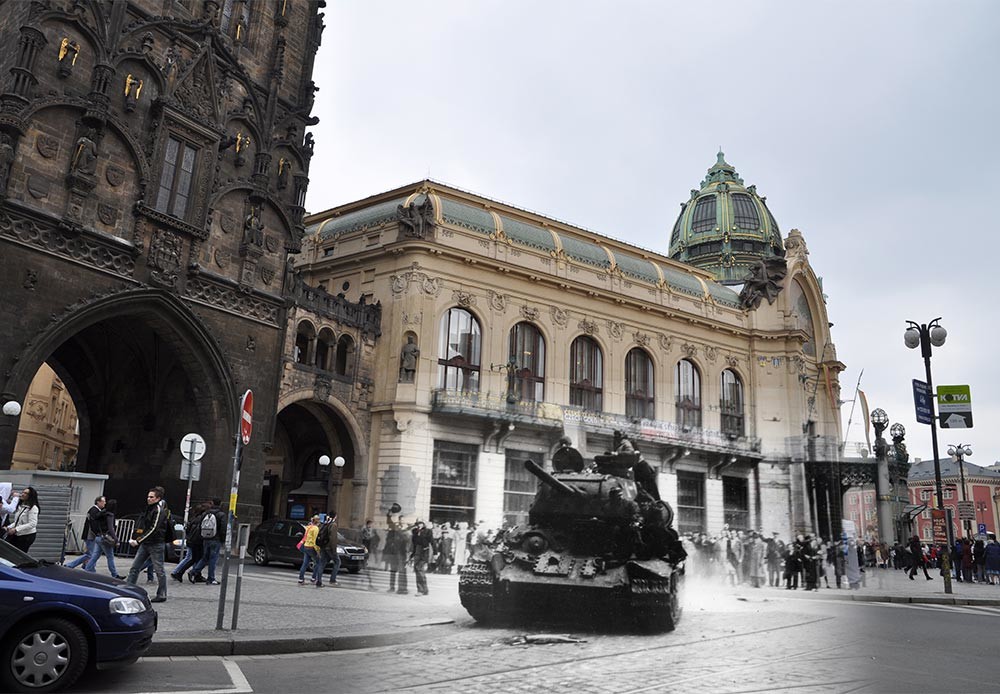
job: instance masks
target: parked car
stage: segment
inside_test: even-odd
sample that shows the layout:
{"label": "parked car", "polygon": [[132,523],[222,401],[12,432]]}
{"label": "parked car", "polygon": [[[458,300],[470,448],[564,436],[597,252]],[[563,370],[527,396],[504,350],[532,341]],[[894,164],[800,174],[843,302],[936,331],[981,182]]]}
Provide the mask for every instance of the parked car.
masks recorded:
{"label": "parked car", "polygon": [[71,685],[89,665],[101,668],[132,663],[150,648],[158,619],[144,590],[104,575],[69,569],[41,560],[36,560],[6,542],[0,542],[0,692],[55,692]]}
{"label": "parked car", "polygon": [[[165,544],[164,560],[168,562],[179,563],[183,555],[184,531],[183,516],[172,513],[170,517],[174,530],[174,540]],[[128,544],[129,537],[120,537],[118,546],[116,550],[116,555],[127,556],[134,556],[136,549]],[[141,514],[128,514],[120,517],[118,521],[131,521],[134,529],[134,523],[139,519]]]}
{"label": "parked car", "polygon": [[[272,562],[288,563],[297,567],[301,566],[303,554],[295,547],[304,535],[305,525],[298,520],[284,519],[269,519],[260,524],[250,533],[248,545],[255,564],[264,566]],[[347,540],[342,533],[338,533],[338,552],[341,562],[341,569],[354,574],[358,573],[364,565],[367,557],[367,551],[363,546],[355,544]]]}

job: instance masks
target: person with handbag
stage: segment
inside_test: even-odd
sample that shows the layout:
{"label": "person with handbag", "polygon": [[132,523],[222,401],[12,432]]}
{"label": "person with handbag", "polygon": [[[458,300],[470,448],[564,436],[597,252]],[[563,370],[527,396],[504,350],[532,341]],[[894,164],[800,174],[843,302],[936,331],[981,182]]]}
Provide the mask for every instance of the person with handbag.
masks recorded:
{"label": "person with handbag", "polygon": [[134,532],[134,537],[128,541],[130,545],[137,548],[135,557],[127,578],[128,583],[135,585],[139,575],[147,561],[151,561],[154,572],[158,581],[158,587],[156,595],[150,602],[165,602],[167,598],[167,583],[164,567],[165,543],[168,539],[168,532],[172,532],[172,526],[169,520],[170,515],[166,503],[162,503],[164,492],[163,487],[154,487],[148,490],[146,511],[139,519]]}
{"label": "person with handbag", "polygon": [[318,535],[320,519],[318,515],[314,515],[305,529],[304,535],[298,546],[303,554],[303,560],[300,569],[298,581],[299,585],[305,585],[305,573],[313,563],[317,561],[318,557],[316,545],[316,539]]}
{"label": "person with handbag", "polygon": [[37,532],[37,522],[40,509],[37,492],[33,487],[27,487],[20,493],[20,502],[11,522],[6,527],[6,540],[11,544],[26,553],[35,540]]}
{"label": "person with handbag", "polygon": [[95,549],[90,559],[84,566],[84,570],[91,572],[96,572],[96,565],[102,555],[106,556],[108,568],[111,576],[117,579],[124,579],[125,577],[118,574],[114,560],[115,550],[119,541],[117,536],[115,515],[116,507],[116,499],[108,499],[103,509],[103,521],[102,532],[96,544]]}
{"label": "person with handbag", "polygon": [[95,499],[94,503],[87,513],[82,534],[86,548],[84,553],[69,563],[63,564],[67,568],[74,568],[82,564],[86,566],[90,561],[91,557],[97,552],[96,546],[104,531],[104,509],[106,505],[106,500],[104,496],[100,496]]}

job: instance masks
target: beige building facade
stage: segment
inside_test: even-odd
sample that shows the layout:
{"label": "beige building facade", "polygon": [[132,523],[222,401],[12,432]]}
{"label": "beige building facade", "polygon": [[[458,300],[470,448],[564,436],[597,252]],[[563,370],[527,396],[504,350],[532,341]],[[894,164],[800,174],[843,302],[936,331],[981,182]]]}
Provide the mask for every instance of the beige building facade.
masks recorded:
{"label": "beige building facade", "polygon": [[[355,302],[381,305],[381,336],[370,345],[371,382],[362,418],[353,417],[353,517],[382,518],[393,501],[401,504],[409,520],[484,521],[491,526],[523,522],[537,482],[522,467],[527,457],[547,465],[560,438],[567,435],[586,457],[612,449],[615,430],[625,433],[659,473],[660,494],[674,506],[681,531],[716,533],[725,526],[787,534],[820,530],[816,495],[809,490],[805,467],[811,459],[835,454],[840,437],[838,373],[843,369],[833,345],[822,290],[799,231],[772,240],[769,253],[784,258],[783,271],[741,288],[721,285],[711,271],[427,179],[308,217],[306,246],[295,262],[304,281]],[[713,168],[701,191],[725,203],[740,184],[711,179]],[[316,325],[291,325],[300,353],[314,348]],[[761,228],[777,235],[777,226],[768,212]],[[717,220],[727,223],[721,206]]]}
{"label": "beige building facade", "polygon": [[70,470],[74,468],[76,455],[79,447],[79,431],[77,411],[64,383],[47,364],[43,364],[31,382],[24,404],[10,469],[21,470]]}

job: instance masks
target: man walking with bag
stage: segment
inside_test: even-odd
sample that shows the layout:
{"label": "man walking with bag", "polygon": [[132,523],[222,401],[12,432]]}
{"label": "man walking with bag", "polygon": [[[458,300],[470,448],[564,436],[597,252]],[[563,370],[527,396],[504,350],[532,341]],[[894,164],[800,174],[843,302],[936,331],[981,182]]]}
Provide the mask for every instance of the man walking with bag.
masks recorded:
{"label": "man walking with bag", "polygon": [[167,529],[169,525],[169,510],[163,499],[164,491],[162,487],[152,487],[147,494],[147,508],[136,524],[134,535],[129,544],[137,549],[135,557],[126,579],[129,584],[135,585],[139,574],[147,561],[151,561],[158,583],[157,594],[150,602],[165,602],[167,597],[167,583],[164,568],[164,554]]}
{"label": "man walking with bag", "polygon": [[218,585],[219,583],[215,578],[215,570],[221,548],[225,540],[227,532],[227,515],[220,510],[221,499],[217,498],[212,498],[212,506],[202,514],[200,525],[200,534],[203,545],[203,553],[201,558],[190,571],[189,578],[191,583],[200,582],[201,570],[208,566],[208,580],[203,582],[209,585]]}
{"label": "man walking with bag", "polygon": [[104,508],[106,504],[105,496],[100,496],[95,499],[93,506],[89,509],[84,523],[83,534],[85,545],[85,553],[65,565],[66,568],[74,568],[83,564],[85,568],[90,562],[91,558],[99,553],[97,545],[103,538],[105,527]]}

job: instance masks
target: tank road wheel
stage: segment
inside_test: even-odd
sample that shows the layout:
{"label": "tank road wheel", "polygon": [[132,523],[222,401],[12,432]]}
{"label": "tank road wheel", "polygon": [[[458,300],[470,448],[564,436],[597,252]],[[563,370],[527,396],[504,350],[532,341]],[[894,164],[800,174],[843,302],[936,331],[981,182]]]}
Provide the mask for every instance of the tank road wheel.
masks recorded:
{"label": "tank road wheel", "polygon": [[467,611],[478,623],[487,624],[495,620],[496,616],[494,600],[494,576],[490,564],[478,561],[472,561],[464,566],[459,582],[459,594],[461,603]]}

